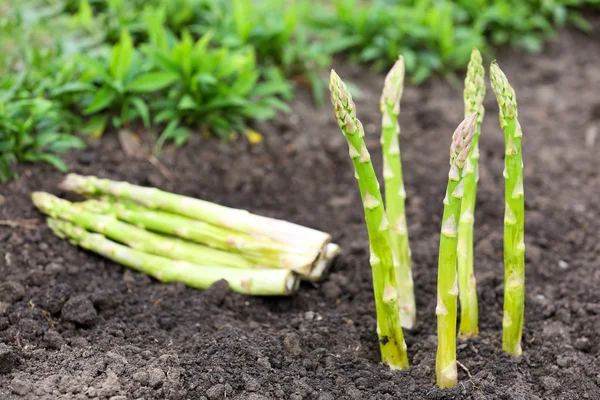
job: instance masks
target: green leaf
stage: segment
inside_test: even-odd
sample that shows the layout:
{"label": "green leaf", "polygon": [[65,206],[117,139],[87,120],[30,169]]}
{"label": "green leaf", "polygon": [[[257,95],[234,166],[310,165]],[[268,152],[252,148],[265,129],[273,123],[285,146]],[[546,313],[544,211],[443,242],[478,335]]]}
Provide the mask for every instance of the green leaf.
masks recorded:
{"label": "green leaf", "polygon": [[143,122],[145,127],[148,128],[150,125],[150,113],[148,107],[142,98],[138,97],[131,97],[130,100],[137,111]]}
{"label": "green leaf", "polygon": [[198,108],[198,104],[193,100],[191,96],[187,95],[184,95],[179,102],[177,107],[181,110],[189,110]]}
{"label": "green leaf", "polygon": [[134,50],[131,36],[127,30],[123,28],[119,43],[113,47],[111,55],[110,66],[110,71],[113,78],[122,81],[125,77],[131,66]]}
{"label": "green leaf", "polygon": [[88,106],[84,109],[83,114],[86,115],[92,114],[103,110],[110,106],[116,97],[116,93],[110,87],[104,86],[98,91]]}
{"label": "green leaf", "polygon": [[95,138],[101,137],[108,121],[108,116],[102,115],[96,115],[90,119],[86,125],[82,129],[83,133],[92,137]]}
{"label": "green leaf", "polygon": [[166,71],[162,72],[155,72],[147,73],[136,78],[126,86],[126,89],[133,92],[154,92],[163,89],[179,79],[179,75],[175,73]]}
{"label": "green leaf", "polygon": [[64,173],[68,171],[68,167],[64,161],[56,155],[47,153],[40,154],[36,154],[31,157],[28,157],[28,161],[43,161],[53,166],[61,172]]}
{"label": "green leaf", "polygon": [[95,89],[94,85],[89,83],[79,82],[70,82],[57,87],[50,91],[50,97],[56,97],[66,93],[70,93],[87,92],[91,91]]}

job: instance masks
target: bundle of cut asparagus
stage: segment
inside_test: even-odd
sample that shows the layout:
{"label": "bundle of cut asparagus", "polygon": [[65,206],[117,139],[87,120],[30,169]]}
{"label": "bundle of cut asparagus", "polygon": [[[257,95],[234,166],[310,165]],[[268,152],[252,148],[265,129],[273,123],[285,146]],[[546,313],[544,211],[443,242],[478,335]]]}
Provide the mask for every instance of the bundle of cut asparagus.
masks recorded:
{"label": "bundle of cut asparagus", "polygon": [[205,201],[146,187],[89,176],[69,174],[59,186],[64,190],[73,191],[90,198],[86,201],[73,203],[44,192],[32,193],[32,201],[38,209],[49,216],[48,225],[58,237],[68,239],[74,244],[104,256],[124,265],[148,274],[163,282],[181,281],[192,287],[202,289],[221,279],[227,280],[232,290],[253,295],[293,295],[297,290],[301,279],[319,281],[340,250],[327,233],[285,221],[256,215],[244,210],[230,208]]}

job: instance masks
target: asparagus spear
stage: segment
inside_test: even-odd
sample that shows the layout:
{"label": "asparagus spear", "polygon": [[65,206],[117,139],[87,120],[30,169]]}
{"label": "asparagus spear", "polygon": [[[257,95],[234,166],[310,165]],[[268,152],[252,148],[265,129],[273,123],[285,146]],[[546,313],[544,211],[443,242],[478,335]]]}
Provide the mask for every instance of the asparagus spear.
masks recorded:
{"label": "asparagus spear", "polygon": [[504,171],[505,185],[504,245],[505,282],[504,289],[503,340],[503,350],[518,357],[522,352],[521,343],[524,313],[525,285],[525,268],[524,217],[524,196],[522,150],[521,140],[522,136],[522,130],[518,120],[518,113],[515,92],[496,62],[491,65],[490,72],[491,84],[499,106],[499,120],[505,134],[505,167]]}
{"label": "asparagus spear", "polygon": [[305,249],[306,258],[312,262],[331,239],[330,234],[285,221],[266,217],[253,214],[245,210],[230,208],[206,201],[163,191],[159,189],[134,185],[126,182],[120,182],[102,179],[92,176],[82,176],[70,173],[61,184],[61,189],[68,190],[87,195],[101,195],[108,194],[120,198],[133,200],[149,208],[165,211],[212,224],[229,230],[233,230],[253,235],[261,235],[294,247]]}
{"label": "asparagus spear", "polygon": [[479,150],[478,146],[482,120],[484,116],[483,100],[485,96],[485,70],[482,64],[481,54],[477,49],[473,49],[465,81],[464,97],[465,117],[477,112],[477,118],[469,156],[467,160],[464,175],[464,196],[462,200],[460,221],[459,223],[457,251],[460,301],[461,307],[461,314],[459,330],[459,337],[464,338],[478,336],[478,305],[473,260],[473,230],[478,174]]}
{"label": "asparagus spear", "polygon": [[364,141],[364,131],[361,123],[356,117],[356,110],[350,94],[339,76],[332,69],[330,80],[331,101],[334,107],[334,115],[349,145],[349,153],[353,162],[360,190],[371,247],[371,255],[370,262],[372,269],[374,293],[377,316],[377,331],[379,338],[382,361],[394,369],[406,369],[409,365],[399,314],[393,257],[389,232],[389,225],[385,212],[377,178]]}
{"label": "asparagus spear", "polygon": [[187,261],[199,265],[207,265],[211,266],[220,265],[230,267],[250,269],[261,266],[247,260],[239,254],[231,253],[189,242],[152,233],[133,225],[119,221],[111,216],[97,214],[87,211],[76,203],[72,203],[45,192],[34,192],[31,196],[34,205],[42,212],[54,218],[65,220],[80,226],[85,229],[102,234],[109,238],[125,244],[132,248],[149,253],[158,255],[177,260]]}
{"label": "asparagus spear", "polygon": [[326,247],[323,256],[315,264],[314,268],[307,277],[302,276],[303,279],[311,281],[318,281],[322,279],[322,278],[333,262],[334,259],[340,254],[341,250],[338,245],[333,243],[329,243]]}
{"label": "asparagus spear", "polygon": [[313,268],[314,259],[307,259],[302,249],[295,249],[266,237],[254,236],[239,232],[232,231],[200,221],[195,220],[167,212],[149,209],[126,199],[115,201],[93,199],[80,203],[81,207],[99,213],[113,215],[120,220],[149,230],[175,236],[212,247],[240,254],[249,261],[270,267],[290,269],[304,276],[308,276]]}
{"label": "asparagus spear", "polygon": [[403,182],[399,141],[400,129],[398,118],[400,111],[400,101],[403,89],[404,73],[404,59],[400,56],[386,77],[383,91],[380,101],[380,107],[382,115],[382,133],[381,138],[383,158],[383,174],[385,186],[385,205],[390,226],[390,234],[395,264],[396,285],[399,297],[398,302],[402,326],[408,329],[412,328],[416,321],[416,313],[409,241],[405,213],[405,202],[406,194]]}
{"label": "asparagus spear", "polygon": [[293,271],[278,269],[243,269],[218,266],[200,266],[184,261],[177,261],[154,255],[116,243],[97,233],[91,233],[78,226],[66,221],[49,218],[48,225],[57,236],[68,240],[73,244],[101,255],[123,265],[147,274],[164,283],[173,282],[182,282],[193,288],[204,289],[208,287],[218,280],[225,279],[232,290],[240,293],[263,296],[293,295],[298,287],[299,281]]}
{"label": "asparagus spear", "polygon": [[438,326],[438,342],[436,362],[436,378],[438,386],[442,388],[455,386],[457,380],[456,353],[456,336],[458,281],[456,268],[457,236],[457,223],[460,213],[464,187],[464,176],[463,171],[470,149],[475,127],[476,112],[464,119],[454,132],[450,149],[450,169],[446,195],[444,199],[444,208],[440,238],[438,269],[438,293],[436,310]]}

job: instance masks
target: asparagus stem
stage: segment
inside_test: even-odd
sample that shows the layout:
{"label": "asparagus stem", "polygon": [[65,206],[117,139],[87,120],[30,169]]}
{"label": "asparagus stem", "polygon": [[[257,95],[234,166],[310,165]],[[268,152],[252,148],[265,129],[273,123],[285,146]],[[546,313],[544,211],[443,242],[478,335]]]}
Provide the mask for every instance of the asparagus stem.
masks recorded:
{"label": "asparagus stem", "polygon": [[102,179],[92,176],[82,176],[70,173],[61,184],[61,189],[68,190],[87,195],[102,195],[106,194],[135,201],[149,208],[165,211],[208,223],[231,230],[252,234],[258,234],[297,248],[305,248],[306,257],[314,261],[318,254],[331,239],[330,234],[286,221],[257,215],[244,210],[231,208],[206,201],[163,191],[159,189],[134,185],[126,182],[120,182]]}
{"label": "asparagus stem", "polygon": [[396,287],[398,292],[398,301],[401,321],[404,328],[411,329],[416,321],[416,313],[409,241],[405,212],[405,202],[406,194],[403,182],[400,149],[399,143],[400,129],[398,121],[400,110],[400,100],[402,95],[405,69],[403,57],[399,58],[387,75],[380,103],[380,107],[382,115],[382,133],[381,138],[383,158],[383,172],[385,191],[385,206],[390,224],[390,235],[395,264]]}
{"label": "asparagus stem", "polygon": [[302,275],[306,276],[311,272],[315,259],[307,257],[303,248],[296,249],[263,236],[253,236],[244,233],[233,231],[204,222],[187,218],[180,215],[149,209],[126,199],[113,202],[106,200],[93,199],[80,203],[82,207],[97,213],[110,214],[121,220],[145,229],[178,237],[212,247],[240,254],[249,261],[270,267],[290,269]]}
{"label": "asparagus stem", "polygon": [[199,265],[219,265],[238,268],[251,268],[260,267],[261,265],[250,262],[240,255],[204,246],[189,242],[152,233],[133,225],[119,221],[113,217],[90,212],[76,204],[59,198],[49,193],[39,192],[34,192],[31,196],[34,205],[42,212],[52,217],[68,221],[94,232],[100,233],[111,239],[129,246],[138,250],[177,260],[183,260]]}
{"label": "asparagus stem", "polygon": [[458,281],[456,266],[457,250],[457,223],[460,213],[464,187],[464,176],[463,171],[465,163],[468,157],[475,128],[476,112],[464,119],[454,132],[450,149],[450,169],[446,194],[444,200],[444,208],[440,238],[438,269],[438,291],[436,312],[438,325],[438,342],[436,362],[436,378],[438,386],[442,388],[455,386],[457,378],[456,355],[456,333],[457,311]]}
{"label": "asparagus stem", "polygon": [[173,282],[182,282],[193,288],[204,289],[208,287],[218,280],[225,279],[232,290],[240,293],[263,296],[292,295],[297,291],[299,281],[294,273],[288,270],[276,269],[243,269],[218,266],[201,266],[184,261],[175,261],[164,257],[153,255],[116,243],[97,233],[91,233],[78,226],[66,221],[49,218],[48,225],[57,236],[70,240],[73,244],[101,255],[123,265],[147,274],[164,283]]}
{"label": "asparagus stem", "polygon": [[326,247],[323,255],[315,264],[314,268],[307,277],[302,276],[302,279],[316,282],[321,280],[324,275],[331,266],[335,258],[340,254],[341,250],[338,245],[333,243],[329,243]]}
{"label": "asparagus stem", "polygon": [[465,81],[464,97],[465,117],[477,112],[477,118],[469,156],[464,173],[464,196],[462,200],[458,236],[457,254],[458,260],[459,292],[461,308],[461,315],[459,329],[459,335],[462,339],[478,336],[478,303],[474,270],[473,249],[473,232],[478,173],[479,150],[478,146],[482,120],[484,116],[483,100],[485,96],[485,70],[482,64],[481,54],[477,49],[473,49]]}
{"label": "asparagus stem", "polygon": [[371,255],[370,262],[372,269],[375,302],[377,315],[377,331],[379,339],[382,361],[394,369],[406,369],[409,365],[400,319],[393,258],[389,229],[389,225],[385,212],[377,178],[364,139],[364,131],[361,123],[356,117],[356,110],[350,94],[339,76],[332,69],[330,80],[331,101],[334,107],[334,115],[349,145],[349,153],[353,162],[360,190],[371,247]]}
{"label": "asparagus stem", "polygon": [[523,168],[522,153],[522,130],[518,120],[516,96],[506,77],[495,61],[491,66],[490,73],[492,88],[496,96],[499,107],[499,120],[505,134],[505,168],[504,172],[505,184],[504,248],[504,262],[505,266],[503,330],[503,350],[516,356],[522,354],[521,343],[524,314],[525,282],[524,204]]}

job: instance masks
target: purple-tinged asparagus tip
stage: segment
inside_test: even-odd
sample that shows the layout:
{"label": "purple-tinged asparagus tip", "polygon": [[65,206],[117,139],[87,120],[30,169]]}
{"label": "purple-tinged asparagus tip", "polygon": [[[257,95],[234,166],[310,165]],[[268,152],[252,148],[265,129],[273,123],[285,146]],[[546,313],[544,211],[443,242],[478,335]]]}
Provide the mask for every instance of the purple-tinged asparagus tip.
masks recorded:
{"label": "purple-tinged asparagus tip", "polygon": [[459,168],[463,167],[469,154],[476,124],[477,113],[475,111],[461,122],[456,129],[452,137],[452,142],[450,148],[450,163],[455,164]]}

